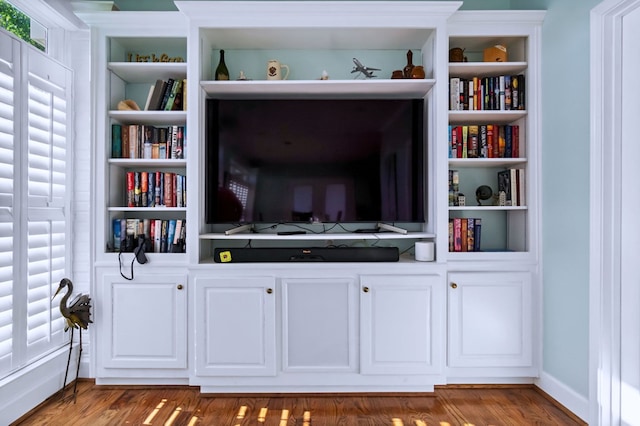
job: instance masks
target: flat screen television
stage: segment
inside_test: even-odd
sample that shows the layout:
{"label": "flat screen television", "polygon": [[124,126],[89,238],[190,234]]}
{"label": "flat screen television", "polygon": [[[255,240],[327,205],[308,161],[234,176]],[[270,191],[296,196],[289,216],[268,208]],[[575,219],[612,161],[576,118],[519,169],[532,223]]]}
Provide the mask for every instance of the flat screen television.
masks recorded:
{"label": "flat screen television", "polygon": [[425,157],[424,100],[416,99],[208,99],[206,103],[206,140],[204,173],[205,185],[205,219],[208,224],[236,224],[321,222],[334,223],[423,223],[425,218]]}

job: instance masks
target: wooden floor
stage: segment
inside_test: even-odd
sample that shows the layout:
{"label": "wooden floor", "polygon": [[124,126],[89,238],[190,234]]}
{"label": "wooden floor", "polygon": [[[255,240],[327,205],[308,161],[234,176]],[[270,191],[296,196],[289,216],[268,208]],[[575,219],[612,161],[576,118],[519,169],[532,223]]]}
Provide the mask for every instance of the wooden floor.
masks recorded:
{"label": "wooden floor", "polygon": [[503,387],[440,387],[432,394],[360,394],[241,395],[201,395],[196,387],[131,387],[97,386],[91,381],[79,381],[76,403],[69,397],[71,390],[68,386],[64,400],[58,393],[14,424],[17,425],[89,425],[93,426],[108,425],[223,425],[332,426],[343,425],[408,426],[553,425],[581,425],[585,424],[566,412],[536,388],[529,386]]}

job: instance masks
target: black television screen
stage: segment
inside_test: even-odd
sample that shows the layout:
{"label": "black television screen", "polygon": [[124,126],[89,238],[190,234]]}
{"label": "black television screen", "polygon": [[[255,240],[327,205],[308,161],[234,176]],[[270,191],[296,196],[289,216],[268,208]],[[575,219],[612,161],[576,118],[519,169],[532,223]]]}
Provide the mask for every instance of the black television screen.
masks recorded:
{"label": "black television screen", "polygon": [[208,99],[206,109],[205,213],[206,223],[287,223],[315,221],[341,223],[382,222],[424,222],[425,163],[424,148],[424,101],[420,99],[257,99],[250,100]]}

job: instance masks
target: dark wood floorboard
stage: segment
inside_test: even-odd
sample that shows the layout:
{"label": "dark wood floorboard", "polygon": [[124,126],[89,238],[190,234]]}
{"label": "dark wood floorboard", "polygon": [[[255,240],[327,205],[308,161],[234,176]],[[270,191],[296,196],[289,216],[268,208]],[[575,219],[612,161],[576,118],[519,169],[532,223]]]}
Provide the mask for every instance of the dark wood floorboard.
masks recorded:
{"label": "dark wood floorboard", "polygon": [[197,425],[246,426],[250,425],[283,426],[438,426],[586,425],[534,386],[465,387],[455,386],[437,387],[434,393],[416,394],[353,394],[201,395],[198,388],[186,387],[137,387],[97,386],[91,380],[79,381],[76,401],[69,397],[72,389],[68,387],[64,400],[58,393],[13,424],[22,426],[91,425],[193,426]]}

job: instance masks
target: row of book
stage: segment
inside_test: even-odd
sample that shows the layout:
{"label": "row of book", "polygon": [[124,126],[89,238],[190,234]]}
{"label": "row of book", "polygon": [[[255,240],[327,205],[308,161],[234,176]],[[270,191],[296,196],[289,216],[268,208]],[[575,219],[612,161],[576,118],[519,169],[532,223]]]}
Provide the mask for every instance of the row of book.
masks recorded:
{"label": "row of book", "polygon": [[524,75],[499,75],[501,76],[464,78],[456,77],[450,78],[450,104],[449,109],[453,111],[464,110],[524,110],[526,105],[525,100],[525,79]]}
{"label": "row of book", "polygon": [[476,252],[481,251],[481,232],[482,220],[479,218],[450,218],[449,221],[448,233],[449,251],[452,252]]}
{"label": "row of book", "polygon": [[112,158],[151,159],[185,159],[186,126],[181,125],[156,126],[139,124],[122,125],[115,122],[112,126]]}
{"label": "row of book", "polygon": [[114,251],[132,252],[137,247],[141,240],[147,239],[151,242],[150,246],[153,252],[160,253],[181,253],[185,252],[186,240],[186,221],[183,219],[113,219],[112,226]]}
{"label": "row of book", "polygon": [[158,110],[165,111],[186,110],[186,79],[176,79],[170,78],[166,80],[159,79],[151,86],[148,95],[145,105],[145,110]]}
{"label": "row of book", "polygon": [[481,125],[449,125],[448,130],[448,136],[449,158],[520,158],[520,145],[519,125],[513,125],[483,124]]}
{"label": "row of book", "polygon": [[126,171],[126,203],[127,207],[186,207],[186,176],[171,172],[153,171]]}

